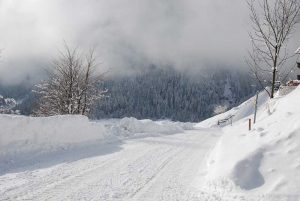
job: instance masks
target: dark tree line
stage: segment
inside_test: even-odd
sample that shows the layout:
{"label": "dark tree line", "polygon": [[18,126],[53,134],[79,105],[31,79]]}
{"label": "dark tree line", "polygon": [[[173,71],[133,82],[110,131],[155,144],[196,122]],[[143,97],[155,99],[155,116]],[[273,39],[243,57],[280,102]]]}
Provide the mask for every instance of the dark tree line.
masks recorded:
{"label": "dark tree line", "polygon": [[[199,121],[214,115],[215,108],[220,105],[225,105],[229,108],[238,104],[247,98],[255,92],[258,87],[253,87],[253,82],[246,73],[222,70],[217,72],[207,74],[207,75],[196,80],[192,79],[186,74],[177,72],[171,68],[163,69],[154,68],[146,72],[131,77],[108,80],[104,82],[102,88],[108,88],[108,97],[104,99],[96,105],[91,114],[93,118],[119,118],[131,116],[141,119],[145,118],[156,119],[168,119],[182,121]],[[228,97],[225,92],[225,85],[229,87],[232,95]]]}

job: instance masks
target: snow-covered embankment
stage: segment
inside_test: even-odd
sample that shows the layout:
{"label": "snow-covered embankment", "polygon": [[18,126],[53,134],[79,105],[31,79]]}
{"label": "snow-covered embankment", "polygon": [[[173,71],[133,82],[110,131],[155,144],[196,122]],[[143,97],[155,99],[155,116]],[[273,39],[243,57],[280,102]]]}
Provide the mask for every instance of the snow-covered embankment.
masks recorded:
{"label": "snow-covered embankment", "polygon": [[217,119],[230,114],[236,114],[233,126],[227,126],[223,128],[224,134],[210,155],[208,162],[208,169],[207,180],[208,188],[214,191],[217,189],[226,189],[233,192],[246,193],[252,195],[265,195],[264,200],[284,199],[292,197],[299,201],[300,177],[300,106],[299,102],[300,98],[300,89],[299,87],[288,95],[281,97],[277,97],[271,100],[260,95],[260,100],[258,112],[257,121],[252,130],[248,132],[248,119],[253,117],[253,99],[246,102],[231,111],[199,124],[199,127],[211,126],[215,123]]}

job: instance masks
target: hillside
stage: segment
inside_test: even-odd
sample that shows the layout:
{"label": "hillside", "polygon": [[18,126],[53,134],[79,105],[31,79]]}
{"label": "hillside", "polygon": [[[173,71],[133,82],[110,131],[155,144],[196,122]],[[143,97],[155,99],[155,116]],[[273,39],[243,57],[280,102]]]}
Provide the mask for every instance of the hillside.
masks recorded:
{"label": "hillside", "polygon": [[223,128],[223,134],[216,146],[211,153],[207,163],[208,167],[208,172],[206,178],[206,188],[214,192],[217,190],[225,191],[229,194],[236,194],[242,197],[246,196],[251,198],[259,196],[261,200],[300,200],[299,190],[300,186],[300,162],[299,158],[300,152],[300,107],[299,103],[300,95],[300,87],[289,94],[281,97],[278,95],[273,100],[269,100],[266,95],[262,92],[259,97],[259,105],[257,121],[252,130],[248,132],[248,119],[253,117],[253,98],[228,112],[205,121],[197,125],[197,127],[211,127],[215,125],[217,120],[231,114],[237,115],[234,118],[233,126],[227,125]]}
{"label": "hillside", "polygon": [[246,72],[230,70],[207,70],[202,72],[201,75],[190,75],[187,73],[177,71],[172,68],[168,68],[162,69],[157,67],[153,67],[149,69],[130,77],[117,78],[105,80],[102,87],[108,89],[107,98],[99,102],[93,111],[91,116],[96,119],[107,118],[121,118],[130,116],[139,119],[150,119],[154,120],[163,119],[169,119],[174,121],[191,122],[198,122],[225,111],[239,104],[250,97],[256,92],[257,88],[256,84]]}

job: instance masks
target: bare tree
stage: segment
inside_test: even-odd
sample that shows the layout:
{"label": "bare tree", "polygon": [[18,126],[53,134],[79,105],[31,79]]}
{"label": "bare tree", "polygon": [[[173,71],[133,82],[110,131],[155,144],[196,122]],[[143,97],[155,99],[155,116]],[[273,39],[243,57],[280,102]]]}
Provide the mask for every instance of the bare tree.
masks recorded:
{"label": "bare tree", "polygon": [[102,80],[103,74],[96,74],[95,68],[97,65],[95,55],[92,49],[86,57],[82,56],[77,49],[70,49],[66,44],[64,51],[60,52],[60,57],[54,61],[52,67],[53,67],[49,73],[49,79],[36,86],[36,91],[40,96],[38,108],[35,112],[36,115],[41,116],[45,116],[69,114],[75,114],[88,115],[93,104],[104,96],[105,90],[101,90],[98,85]]}
{"label": "bare tree", "polygon": [[[274,97],[275,84],[278,78],[280,80],[280,73],[283,72],[284,66],[289,58],[293,56],[289,54],[287,47],[288,41],[296,25],[299,21],[299,13],[300,9],[299,0],[248,0],[248,4],[250,12],[250,17],[252,26],[252,30],[249,34],[252,42],[252,50],[249,54],[249,58],[247,62],[250,67],[251,71],[255,77],[268,93],[271,99]],[[264,87],[268,84],[271,84],[271,90]]]}

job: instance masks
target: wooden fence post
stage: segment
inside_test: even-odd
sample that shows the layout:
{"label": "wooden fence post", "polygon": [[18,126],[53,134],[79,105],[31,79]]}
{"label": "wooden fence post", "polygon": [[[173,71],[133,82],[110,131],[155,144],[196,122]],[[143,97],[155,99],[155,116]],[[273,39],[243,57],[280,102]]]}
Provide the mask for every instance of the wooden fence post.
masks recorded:
{"label": "wooden fence post", "polygon": [[255,101],[255,105],[254,118],[254,122],[253,122],[255,125],[256,121],[257,111],[258,97],[259,93],[257,90]]}
{"label": "wooden fence post", "polygon": [[251,117],[249,120],[249,132],[251,129]]}

